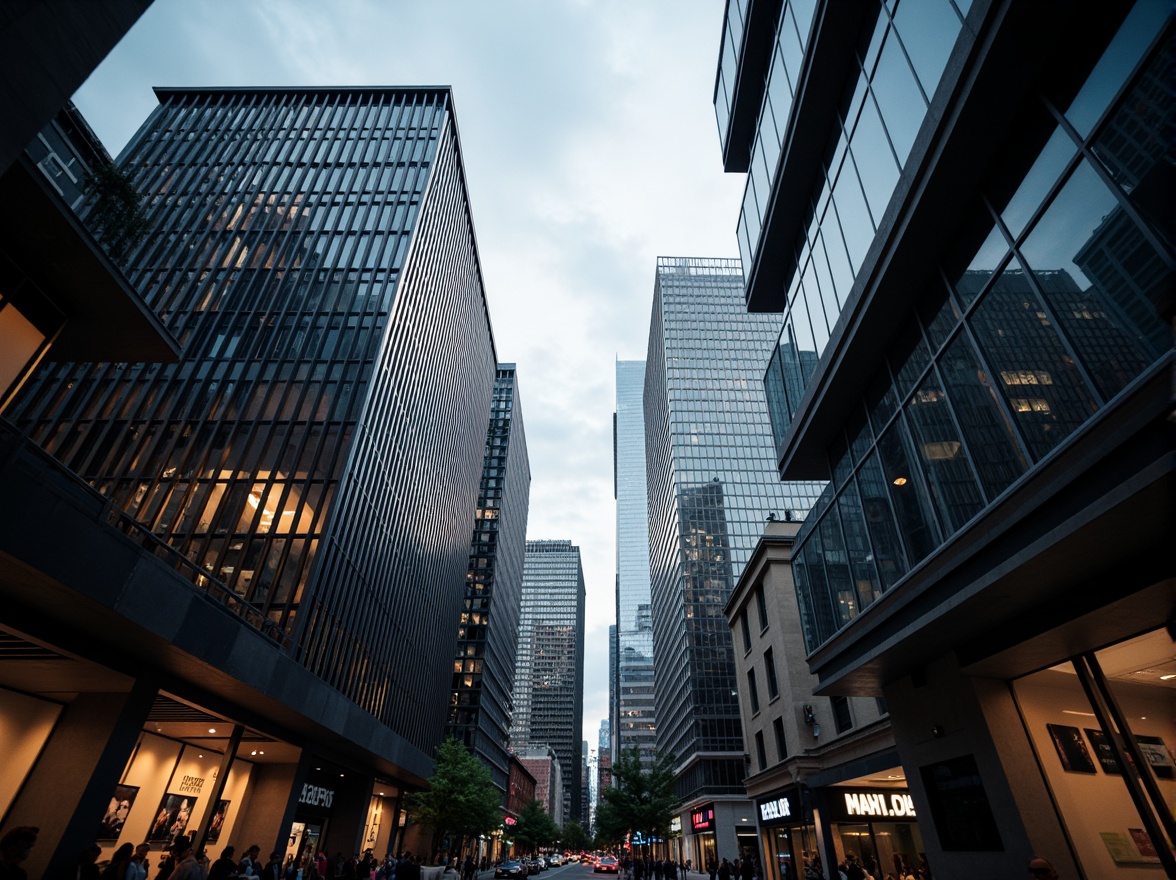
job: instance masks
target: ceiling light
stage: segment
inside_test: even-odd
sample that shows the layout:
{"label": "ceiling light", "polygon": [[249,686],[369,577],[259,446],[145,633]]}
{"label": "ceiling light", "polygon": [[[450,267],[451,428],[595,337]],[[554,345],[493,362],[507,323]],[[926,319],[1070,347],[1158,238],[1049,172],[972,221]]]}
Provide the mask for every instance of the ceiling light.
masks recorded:
{"label": "ceiling light", "polygon": [[260,755],[264,755],[265,754],[264,750],[262,750],[258,752]]}
{"label": "ceiling light", "polygon": [[893,479],[893,484],[900,487],[906,485],[907,481],[907,478],[901,476]]}
{"label": "ceiling light", "polygon": [[198,754],[198,758],[202,759],[203,757],[203,755],[202,754]]}
{"label": "ceiling light", "polygon": [[341,773],[339,774],[340,778],[343,778],[345,774]]}
{"label": "ceiling light", "polygon": [[214,728],[209,728],[209,731],[207,731],[211,734],[215,734],[216,733],[216,729]]}
{"label": "ceiling light", "polygon": [[257,754],[257,750],[253,750],[252,752],[251,750],[251,756],[256,756]]}
{"label": "ceiling light", "polygon": [[1085,712],[1073,710],[1062,710],[1062,714],[1079,715],[1077,716],[1095,717],[1095,714],[1092,712]]}
{"label": "ceiling light", "polygon": [[1166,674],[1161,676],[1160,675],[1160,680],[1165,681],[1170,680],[1176,678],[1176,674]]}

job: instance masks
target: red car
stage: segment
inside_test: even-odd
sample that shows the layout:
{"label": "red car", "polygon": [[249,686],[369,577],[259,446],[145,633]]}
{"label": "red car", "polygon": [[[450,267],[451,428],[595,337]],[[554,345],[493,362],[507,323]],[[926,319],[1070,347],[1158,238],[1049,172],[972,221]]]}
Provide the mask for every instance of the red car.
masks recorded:
{"label": "red car", "polygon": [[606,856],[595,861],[592,872],[597,873],[610,872],[615,874],[618,873],[618,861],[614,858]]}

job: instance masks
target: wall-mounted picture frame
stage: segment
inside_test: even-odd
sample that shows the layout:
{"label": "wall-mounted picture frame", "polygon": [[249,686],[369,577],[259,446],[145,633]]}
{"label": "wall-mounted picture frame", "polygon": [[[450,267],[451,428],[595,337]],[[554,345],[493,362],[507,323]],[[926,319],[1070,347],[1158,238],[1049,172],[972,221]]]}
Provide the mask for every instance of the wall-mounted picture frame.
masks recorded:
{"label": "wall-mounted picture frame", "polygon": [[224,827],[231,800],[222,799],[217,802],[210,820],[207,841],[209,843],[217,843]]}
{"label": "wall-mounted picture frame", "polygon": [[170,843],[186,831],[189,821],[199,798],[190,795],[164,794],[147,837],[149,843]]}
{"label": "wall-mounted picture frame", "polygon": [[119,784],[115,786],[108,808],[100,823],[95,839],[98,843],[108,843],[117,842],[121,835],[123,827],[130,813],[139,791],[139,787]]}
{"label": "wall-mounted picture frame", "polygon": [[1104,731],[1086,728],[1084,730],[1100,766],[1104,774],[1113,775],[1122,775],[1122,769],[1116,757],[1108,739]]}
{"label": "wall-mounted picture frame", "polygon": [[1138,735],[1135,739],[1148,764],[1159,779],[1171,779],[1176,778],[1176,767],[1171,754],[1162,738],[1158,736]]}
{"label": "wall-mounted picture frame", "polygon": [[1072,772],[1095,774],[1097,772],[1094,761],[1078,728],[1070,726],[1051,724],[1046,725],[1064,770]]}

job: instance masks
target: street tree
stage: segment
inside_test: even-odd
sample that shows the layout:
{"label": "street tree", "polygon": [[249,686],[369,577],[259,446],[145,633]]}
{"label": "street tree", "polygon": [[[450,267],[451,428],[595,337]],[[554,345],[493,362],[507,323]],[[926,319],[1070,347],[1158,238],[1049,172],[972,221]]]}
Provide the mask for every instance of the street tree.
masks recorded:
{"label": "street tree", "polygon": [[439,850],[446,837],[459,854],[464,850],[464,841],[488,834],[501,823],[501,793],[494,785],[488,768],[459,740],[450,736],[437,748],[434,774],[429,780],[429,789],[411,794],[407,799],[409,810],[415,820],[433,833],[433,850]]}
{"label": "street tree", "polygon": [[608,838],[611,843],[625,835],[638,836],[645,841],[644,848],[653,837],[667,838],[677,802],[674,792],[674,755],[655,753],[648,767],[643,765],[638,749],[634,747],[621,753],[612,768],[613,786],[604,792],[604,803],[597,808],[597,838]]}
{"label": "street tree", "polygon": [[513,840],[529,853],[534,853],[538,848],[552,845],[559,838],[559,829],[548,813],[542,802],[537,799],[533,799],[522,808],[512,831]]}
{"label": "street tree", "polygon": [[590,842],[588,836],[579,822],[571,821],[565,825],[560,836],[560,839],[565,849],[571,851],[582,851],[588,848]]}

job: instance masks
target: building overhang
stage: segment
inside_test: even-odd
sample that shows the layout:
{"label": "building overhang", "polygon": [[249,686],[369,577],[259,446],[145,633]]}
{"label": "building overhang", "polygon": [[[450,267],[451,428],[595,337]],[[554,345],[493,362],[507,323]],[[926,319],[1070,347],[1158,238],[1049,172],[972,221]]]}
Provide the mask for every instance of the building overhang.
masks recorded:
{"label": "building overhang", "polygon": [[176,363],[180,358],[180,346],[74,213],[27,156],[23,156],[0,177],[0,202],[7,207],[0,215],[0,243],[13,261],[65,317],[63,326],[44,358],[51,361],[146,362]]}
{"label": "building overhang", "polygon": [[[194,585],[146,533],[128,533],[111,524],[112,509],[103,497],[0,421],[0,598],[4,628],[24,639],[57,647],[106,671],[108,680],[76,680],[76,689],[120,690],[130,681],[144,679],[179,697],[342,763],[420,788],[433,771],[433,759],[305,668],[279,644]],[[58,678],[35,678],[27,667],[21,689],[32,693],[64,686]],[[45,667],[45,676],[61,674]]]}
{"label": "building overhang", "polygon": [[[876,374],[886,352],[937,269],[939,258],[961,235],[961,206],[976,199],[995,162],[1027,169],[1052,132],[1046,127],[1028,125],[1026,109],[1046,81],[1054,95],[1077,91],[1084,79],[1078,57],[1093,64],[1125,14],[1118,4],[1089,4],[1081,16],[1073,16],[1054,3],[975,3],[951,58],[867,256],[777,452],[782,480],[829,479],[826,449]],[[808,216],[800,211],[820,167],[822,143],[792,144],[774,194],[778,203],[761,238],[761,254],[748,278],[749,310],[783,311],[784,282],[795,266],[791,248],[764,248],[764,242],[794,242]],[[837,19],[815,33],[819,52],[829,28],[840,35],[837,50],[853,52],[848,30],[861,27]],[[1006,135],[1017,130],[1014,156]],[[845,17],[852,5],[831,4]],[[833,109],[823,127],[809,131],[828,132]],[[842,61],[815,59],[816,64],[846,64]],[[804,102],[796,109],[800,119],[807,111]],[[801,152],[799,160],[790,158],[792,149]]]}
{"label": "building overhang", "polygon": [[[747,7],[748,18],[743,29],[743,44],[740,48],[737,66],[736,80],[732,88],[732,102],[723,148],[724,170],[729,173],[747,172],[769,71],[771,67],[773,48],[783,0],[753,0]],[[722,50],[720,46],[719,67],[716,73],[714,100],[719,101],[719,74],[722,62]],[[727,22],[725,17],[722,39],[727,40]]]}
{"label": "building overhang", "polygon": [[1176,531],[1176,455],[1171,442],[1169,379],[1176,360],[1171,354],[1137,382],[1134,391],[1072,437],[1063,448],[914,569],[903,580],[808,657],[809,669],[820,678],[817,693],[874,696],[887,684],[953,652],[966,672],[1012,679],[1079,653],[1134,636],[1171,621],[1176,607],[1176,565],[1169,546]]}

